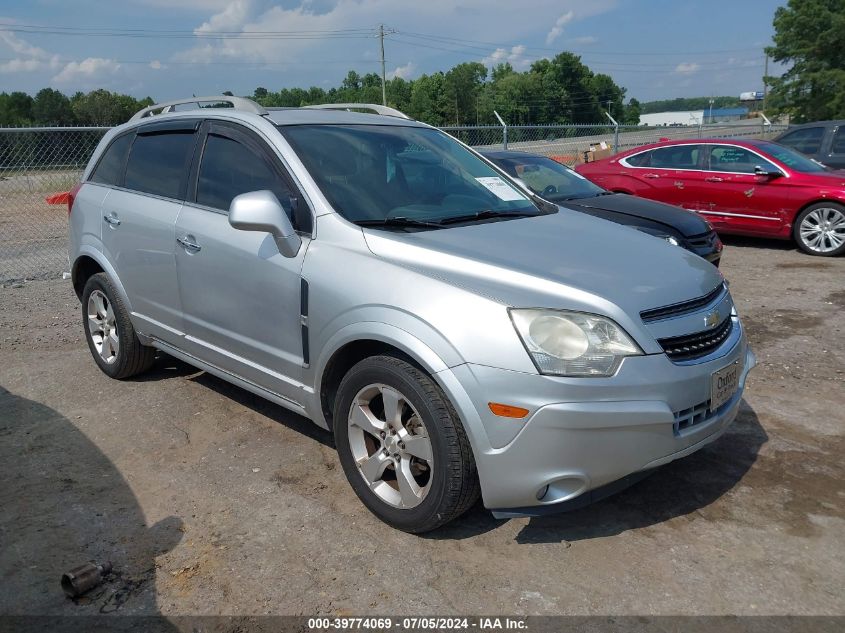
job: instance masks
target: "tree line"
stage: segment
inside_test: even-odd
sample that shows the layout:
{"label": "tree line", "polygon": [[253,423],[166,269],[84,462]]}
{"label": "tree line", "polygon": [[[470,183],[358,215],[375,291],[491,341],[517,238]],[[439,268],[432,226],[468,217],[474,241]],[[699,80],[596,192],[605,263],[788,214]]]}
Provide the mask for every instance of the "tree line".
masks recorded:
{"label": "tree line", "polygon": [[111,126],[126,122],[135,112],[155,102],[149,97],[140,100],[128,95],[115,93],[102,89],[95,90],[87,93],[77,92],[70,97],[53,88],[44,88],[33,97],[23,92],[0,93],[0,126],[7,127],[87,125],[92,126]]}
{"label": "tree line", "polygon": [[[410,81],[396,76],[385,83],[388,104],[419,120],[438,126],[459,125],[496,125],[495,110],[509,125],[609,124],[605,112],[609,112],[620,123],[638,123],[640,105],[635,98],[625,103],[625,88],[618,86],[609,75],[593,73],[575,54],[561,53],[554,58],[535,61],[528,70],[519,73],[508,63],[499,64],[490,71],[483,64],[476,62],[458,64],[448,71],[425,74]],[[114,125],[126,122],[135,112],[155,102],[149,97],[141,99],[100,89],[87,93],[78,92],[70,97],[53,88],[44,88],[33,97],[23,92],[0,93],[0,126],[21,126]],[[338,87],[282,88],[276,92],[260,86],[249,96],[265,106],[297,107],[310,104],[351,102],[366,103],[382,103],[381,77],[373,72],[362,75],[351,69]]]}
{"label": "tree line", "polygon": [[[626,88],[618,86],[609,75],[593,73],[575,54],[564,52],[551,59],[537,60],[525,71],[516,71],[510,63],[500,63],[491,70],[479,62],[460,63],[448,71],[425,74],[413,80],[395,77],[386,82],[387,103],[414,118],[436,126],[465,125],[496,125],[495,111],[510,125],[608,124],[605,112],[609,112],[620,123],[639,123],[639,104],[635,98],[625,103]],[[318,103],[382,103],[381,78],[375,73],[360,74],[350,70],[339,86],[326,90],[322,88],[284,88],[275,92],[263,87],[257,88],[251,97],[263,105],[294,107]]]}

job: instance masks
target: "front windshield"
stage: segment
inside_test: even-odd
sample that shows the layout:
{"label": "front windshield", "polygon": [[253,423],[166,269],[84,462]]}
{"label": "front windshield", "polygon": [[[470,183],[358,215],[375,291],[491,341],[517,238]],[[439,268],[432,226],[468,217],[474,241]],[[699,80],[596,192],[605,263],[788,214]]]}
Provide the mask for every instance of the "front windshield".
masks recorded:
{"label": "front windshield", "polygon": [[806,173],[821,173],[829,171],[826,167],[791,148],[776,143],[766,142],[764,143],[759,143],[758,147],[788,167],[796,171]]}
{"label": "front windshield", "polygon": [[558,201],[592,197],[603,194],[605,190],[591,182],[579,174],[555,161],[546,157],[525,154],[525,156],[514,157],[510,155],[504,158],[489,157],[492,161],[503,168],[509,175],[519,178],[534,192],[551,201]]}
{"label": "front windshield", "polygon": [[299,125],[280,128],[328,200],[339,214],[352,222],[369,223],[400,218],[404,220],[436,222],[478,214],[488,217],[510,214],[536,214],[540,212],[527,196],[483,161],[443,132],[430,128],[395,125]]}

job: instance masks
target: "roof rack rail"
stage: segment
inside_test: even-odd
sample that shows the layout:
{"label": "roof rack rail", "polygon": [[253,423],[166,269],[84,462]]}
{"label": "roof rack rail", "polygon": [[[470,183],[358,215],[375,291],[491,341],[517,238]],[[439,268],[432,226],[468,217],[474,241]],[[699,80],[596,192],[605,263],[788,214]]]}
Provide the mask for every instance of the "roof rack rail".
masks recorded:
{"label": "roof rack rail", "polygon": [[396,109],[384,105],[365,103],[330,103],[328,104],[307,105],[302,108],[311,109],[346,110],[346,111],[359,110],[368,110],[380,115],[389,116],[411,120],[411,117]]}
{"label": "roof rack rail", "polygon": [[195,97],[175,100],[161,103],[146,107],[139,111],[131,117],[130,121],[135,121],[146,117],[153,116],[157,113],[164,113],[171,112],[175,106],[191,104],[195,104],[197,109],[201,108],[200,103],[229,103],[235,109],[241,111],[254,113],[260,115],[264,115],[268,114],[267,110],[253,100],[241,97],[222,95],[217,96]]}

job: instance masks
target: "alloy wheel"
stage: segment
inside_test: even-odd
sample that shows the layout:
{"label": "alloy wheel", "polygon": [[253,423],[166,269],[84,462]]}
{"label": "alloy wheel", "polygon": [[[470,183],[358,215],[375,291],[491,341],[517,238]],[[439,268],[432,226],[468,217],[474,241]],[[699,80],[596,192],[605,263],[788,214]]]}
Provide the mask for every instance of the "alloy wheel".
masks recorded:
{"label": "alloy wheel", "polygon": [[112,305],[107,296],[97,288],[90,293],[87,304],[87,322],[90,337],[97,352],[105,363],[111,364],[117,361],[120,346],[119,337]]}
{"label": "alloy wheel", "polygon": [[801,239],[810,250],[820,253],[827,253],[840,248],[845,241],[845,213],[836,208],[820,207],[808,213],[802,221],[799,227],[799,232]]}
{"label": "alloy wheel", "polygon": [[361,389],[353,400],[348,417],[348,439],[353,458],[361,475],[369,488],[384,502],[392,506],[403,509],[412,508],[422,503],[430,489],[433,475],[432,447],[425,424],[417,411],[404,395],[395,389],[383,384],[372,384]]}

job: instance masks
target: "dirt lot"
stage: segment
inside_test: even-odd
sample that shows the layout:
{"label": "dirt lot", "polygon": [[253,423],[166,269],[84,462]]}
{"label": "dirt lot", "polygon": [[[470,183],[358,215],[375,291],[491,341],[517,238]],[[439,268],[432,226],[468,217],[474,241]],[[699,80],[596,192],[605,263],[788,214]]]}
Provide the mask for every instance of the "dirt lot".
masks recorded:
{"label": "dirt lot", "polygon": [[[424,537],[406,535],[380,524],[354,497],[339,468],[330,437],[304,419],[167,357],[141,379],[118,384],[97,370],[82,339],[78,303],[67,281],[39,281],[0,290],[0,525],[0,613],[35,614],[374,614],[489,613],[549,614],[845,614],[845,441],[845,260],[814,259],[778,243],[731,240],[722,263],[758,357],[738,420],[723,438],[693,456],[667,466],[633,488],[593,506],[554,518],[496,521],[479,506],[452,526]],[[114,561],[117,572],[108,583],[77,603],[62,597],[59,574],[89,559]]]}

